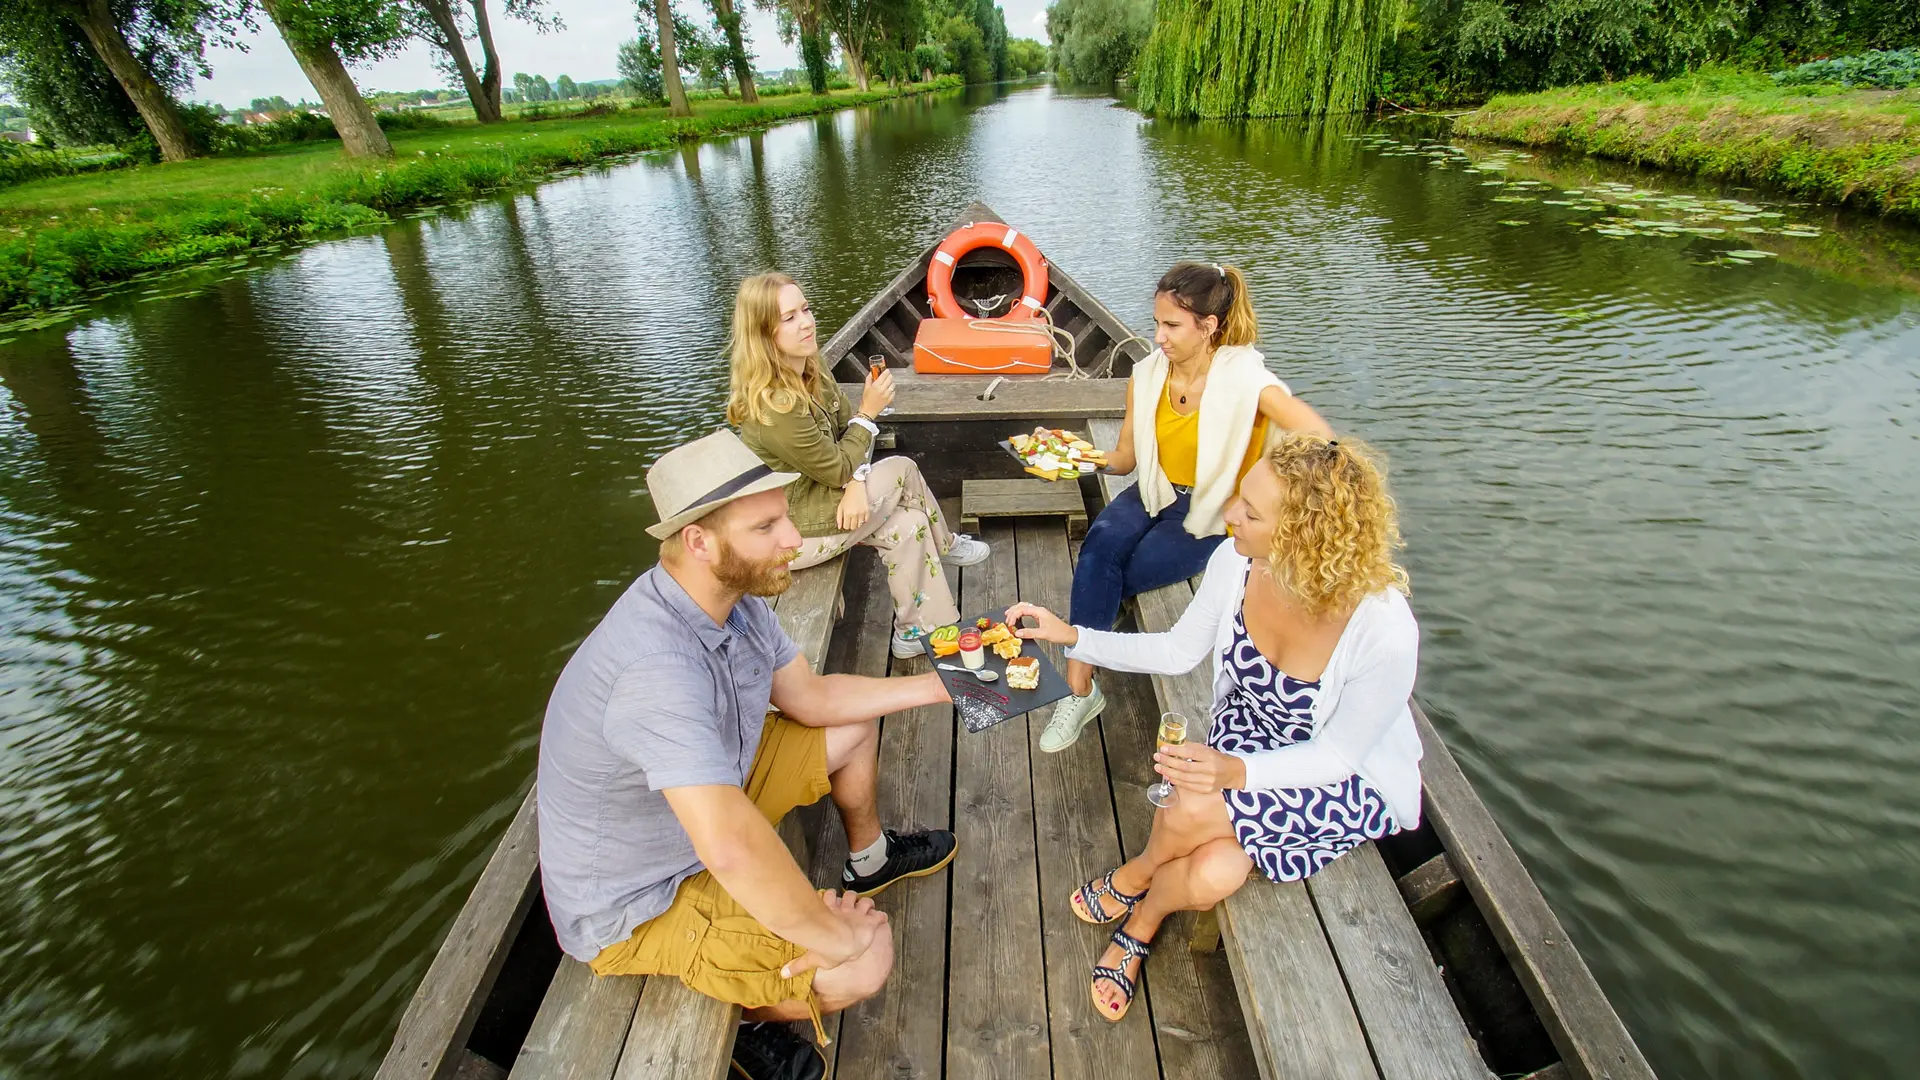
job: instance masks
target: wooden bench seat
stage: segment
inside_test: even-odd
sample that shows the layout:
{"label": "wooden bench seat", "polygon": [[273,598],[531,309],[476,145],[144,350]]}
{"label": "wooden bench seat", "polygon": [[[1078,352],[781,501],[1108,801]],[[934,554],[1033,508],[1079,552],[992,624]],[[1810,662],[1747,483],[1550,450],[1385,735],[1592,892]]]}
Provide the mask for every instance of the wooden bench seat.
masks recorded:
{"label": "wooden bench seat", "polygon": [[[595,977],[585,963],[564,956],[511,1071],[512,1080],[641,1080],[680,1078],[718,1080],[727,1070],[740,1012],[739,1007],[698,995],[673,977]],[[846,559],[839,559],[795,573],[792,587],[773,602],[781,624],[818,671],[824,665],[846,568]],[[781,833],[803,867],[810,861],[796,814],[782,822]]]}

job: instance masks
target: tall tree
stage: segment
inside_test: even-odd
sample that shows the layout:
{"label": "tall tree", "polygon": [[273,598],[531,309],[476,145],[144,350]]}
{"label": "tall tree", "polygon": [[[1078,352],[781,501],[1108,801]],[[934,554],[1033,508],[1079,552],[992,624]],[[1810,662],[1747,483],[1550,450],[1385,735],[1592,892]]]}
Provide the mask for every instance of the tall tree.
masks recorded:
{"label": "tall tree", "polygon": [[717,26],[721,32],[727,51],[728,59],[744,103],[753,104],[759,101],[751,58],[748,52],[741,14],[732,0],[709,0]]}
{"label": "tall tree", "polygon": [[[458,0],[411,0],[406,9],[409,27],[414,35],[440,51],[465,90],[480,123],[498,122],[501,118],[501,72],[497,54],[494,48],[485,0],[471,0],[468,10],[463,12]],[[476,68],[466,44],[469,21],[482,52],[482,67]]]}
{"label": "tall tree", "polygon": [[346,59],[362,63],[388,55],[403,46],[407,35],[402,10],[391,0],[259,0],[321,98],[348,154],[357,157],[392,157],[392,147],[344,65]]}
{"label": "tall tree", "polygon": [[101,65],[113,78],[153,138],[163,160],[182,161],[197,152],[168,86],[184,88],[190,80],[190,67],[205,75],[203,24],[233,19],[238,13],[207,0],[0,0],[0,52],[52,60],[71,42],[62,25],[77,30]]}
{"label": "tall tree", "polygon": [[680,60],[676,39],[676,17],[672,9],[672,0],[636,0],[643,21],[650,16],[661,63],[662,79],[669,104],[670,115],[684,117],[693,115],[679,74]]}
{"label": "tall tree", "polygon": [[78,28],[65,19],[49,18],[42,26],[13,21],[0,24],[0,86],[22,103],[40,140],[48,144],[75,146],[123,143],[144,128],[140,114]]}
{"label": "tall tree", "polygon": [[572,100],[579,97],[579,89],[574,80],[568,74],[560,74],[555,83],[555,91],[558,99],[563,101]]}
{"label": "tall tree", "polygon": [[850,72],[859,90],[870,90],[869,56],[880,35],[883,8],[893,0],[818,0],[822,19],[837,39]]}

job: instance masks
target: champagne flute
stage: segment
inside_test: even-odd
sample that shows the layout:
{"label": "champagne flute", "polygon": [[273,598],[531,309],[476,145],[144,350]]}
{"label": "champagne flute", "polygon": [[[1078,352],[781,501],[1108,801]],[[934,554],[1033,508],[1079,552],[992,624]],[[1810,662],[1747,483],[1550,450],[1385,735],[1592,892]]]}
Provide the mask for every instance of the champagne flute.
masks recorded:
{"label": "champagne flute", "polygon": [[[1163,750],[1182,745],[1187,741],[1188,725],[1187,717],[1177,712],[1162,713],[1157,733],[1156,750]],[[1164,777],[1148,788],[1146,793],[1150,802],[1157,807],[1169,807],[1176,799],[1176,789]]]}

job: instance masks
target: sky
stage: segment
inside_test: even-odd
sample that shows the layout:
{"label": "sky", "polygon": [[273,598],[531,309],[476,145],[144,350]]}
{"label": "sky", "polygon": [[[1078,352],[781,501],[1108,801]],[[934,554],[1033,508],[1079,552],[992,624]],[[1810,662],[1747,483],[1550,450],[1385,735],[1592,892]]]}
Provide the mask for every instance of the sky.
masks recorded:
{"label": "sky", "polygon": [[[634,5],[618,0],[547,0],[546,10],[564,20],[565,29],[543,34],[520,22],[502,17],[498,1],[488,5],[507,86],[515,73],[540,74],[552,79],[566,73],[579,82],[616,78],[615,55],[618,44],[635,37]],[[194,101],[214,101],[231,108],[243,106],[254,98],[279,95],[291,100],[318,100],[290,52],[263,17],[262,30],[242,37],[246,49],[209,49],[212,78],[199,80],[185,96]],[[362,90],[413,90],[448,86],[447,80],[435,69],[433,51],[417,41],[396,57],[351,69]],[[772,14],[748,5],[747,30],[757,69],[771,71],[800,66],[796,47],[780,42]],[[1046,41],[1044,21],[1046,0],[1000,0],[1010,35]],[[678,0],[681,12],[691,15],[702,9],[701,0]]]}

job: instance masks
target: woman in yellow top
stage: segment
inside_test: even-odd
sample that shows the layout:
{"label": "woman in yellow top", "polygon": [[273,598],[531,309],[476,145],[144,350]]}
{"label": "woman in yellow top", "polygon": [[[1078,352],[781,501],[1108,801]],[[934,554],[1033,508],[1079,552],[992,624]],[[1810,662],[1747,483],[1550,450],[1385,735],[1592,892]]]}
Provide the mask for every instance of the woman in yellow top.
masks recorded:
{"label": "woman in yellow top", "polygon": [[[1259,330],[1242,271],[1233,266],[1181,261],[1161,278],[1155,290],[1155,351],[1135,366],[1129,384],[1128,405],[1117,447],[1109,452],[1106,472],[1119,475],[1138,473],[1138,481],[1110,503],[1089,526],[1075,570],[1069,622],[1099,630],[1111,630],[1125,599],[1200,574],[1227,531],[1222,512],[1277,432],[1298,430],[1333,436],[1325,421],[1266,368],[1263,356],[1252,347]],[[1106,703],[1087,663],[1069,659],[1066,677],[1075,694],[1058,704],[1038,744],[1044,752],[1057,752],[1070,746]]]}

